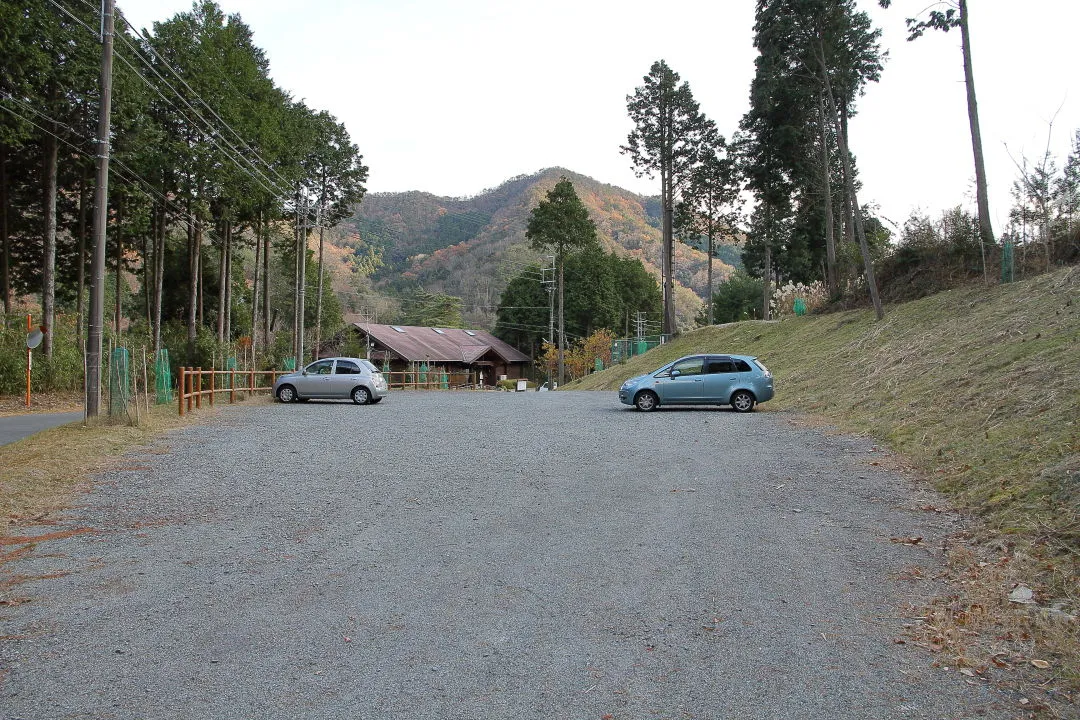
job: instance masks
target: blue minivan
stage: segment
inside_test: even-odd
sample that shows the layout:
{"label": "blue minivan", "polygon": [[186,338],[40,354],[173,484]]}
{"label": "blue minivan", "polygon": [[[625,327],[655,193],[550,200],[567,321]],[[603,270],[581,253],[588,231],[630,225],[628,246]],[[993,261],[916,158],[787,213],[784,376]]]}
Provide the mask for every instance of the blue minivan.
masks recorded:
{"label": "blue minivan", "polygon": [[629,379],[619,388],[619,398],[622,403],[635,406],[640,411],[651,411],[662,405],[731,405],[736,412],[750,412],[757,403],[768,401],[774,394],[773,375],[756,357],[725,354],[702,354],[683,357],[648,374]]}

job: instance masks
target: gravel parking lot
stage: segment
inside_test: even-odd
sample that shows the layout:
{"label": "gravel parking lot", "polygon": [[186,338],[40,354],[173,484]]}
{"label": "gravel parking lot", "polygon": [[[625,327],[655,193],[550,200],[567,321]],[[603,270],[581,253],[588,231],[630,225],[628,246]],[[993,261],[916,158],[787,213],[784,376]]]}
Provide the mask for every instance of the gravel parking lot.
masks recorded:
{"label": "gravel parking lot", "polygon": [[[619,405],[613,393],[398,393],[375,407],[340,403],[256,404],[224,409],[212,422],[173,433],[98,482],[54,532],[85,527],[94,531],[40,543],[31,556],[6,563],[0,598],[0,716],[7,718],[303,718],[426,719],[533,718],[606,720],[760,718],[824,719],[1009,717],[1002,697],[954,672],[934,668],[926,651],[894,642],[902,636],[906,603],[922,601],[933,588],[910,578],[915,567],[932,578],[944,533],[957,529],[954,516],[919,510],[934,499],[881,464],[882,454],[871,443],[801,427],[766,406],[747,416],[722,408],[640,413]],[[890,540],[923,536],[915,547]]]}

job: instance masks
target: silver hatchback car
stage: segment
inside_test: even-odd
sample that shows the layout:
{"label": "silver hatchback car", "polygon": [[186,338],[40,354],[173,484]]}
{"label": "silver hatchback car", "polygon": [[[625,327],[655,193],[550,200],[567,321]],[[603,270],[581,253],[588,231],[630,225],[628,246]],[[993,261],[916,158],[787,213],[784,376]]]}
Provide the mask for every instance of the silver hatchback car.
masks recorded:
{"label": "silver hatchback car", "polygon": [[273,388],[274,396],[283,403],[316,399],[349,399],[360,405],[379,403],[389,393],[386,380],[378,368],[368,360],[359,358],[336,357],[317,360],[299,371],[278,377]]}

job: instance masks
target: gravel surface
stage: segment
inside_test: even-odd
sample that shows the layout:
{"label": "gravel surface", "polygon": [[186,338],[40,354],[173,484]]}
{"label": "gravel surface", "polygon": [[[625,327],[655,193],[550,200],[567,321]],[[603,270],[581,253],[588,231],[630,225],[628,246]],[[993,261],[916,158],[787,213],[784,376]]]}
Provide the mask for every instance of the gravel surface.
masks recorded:
{"label": "gravel surface", "polygon": [[[905,603],[922,601],[934,588],[907,578],[915,565],[931,578],[940,562],[941,535],[957,528],[954,516],[918,510],[934,499],[879,463],[884,457],[871,443],[796,426],[788,415],[763,408],[744,416],[723,408],[640,413],[618,404],[614,393],[398,393],[375,407],[341,403],[263,404],[226,408],[208,424],[184,428],[103,478],[59,527],[31,528],[45,533],[87,527],[95,531],[40,543],[31,555],[5,564],[0,597],[0,716],[7,718],[355,718],[417,720],[493,718],[608,719],[826,719],[1007,717],[1007,698],[950,670],[933,668],[927,651],[893,642],[903,634]],[[915,547],[890,539],[923,536]]]}

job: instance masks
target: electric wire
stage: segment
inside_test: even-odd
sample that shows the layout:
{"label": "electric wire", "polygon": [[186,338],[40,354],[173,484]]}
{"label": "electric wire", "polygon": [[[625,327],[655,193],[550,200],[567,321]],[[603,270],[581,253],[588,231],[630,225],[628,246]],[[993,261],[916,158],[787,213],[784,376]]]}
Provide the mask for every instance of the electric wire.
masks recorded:
{"label": "electric wire", "polygon": [[[277,186],[250,160],[218,132],[177,89],[170,84],[130,41],[122,31],[113,35],[137,56],[145,67],[151,71],[168,89],[188,107],[201,124],[197,123],[174,102],[169,99],[141,72],[134,67],[114,45],[114,53],[131,71],[167,104],[235,164],[240,171],[248,176],[273,196],[279,199],[288,199],[292,193]],[[209,110],[236,136],[235,131],[209,108],[208,104],[183,81],[175,70],[154,51],[147,41],[149,51],[176,75],[198,101]],[[48,0],[54,5],[93,34],[98,34],[95,30],[75,16],[57,0]],[[265,165],[269,166],[251,147],[244,142],[245,147]],[[121,18],[126,26],[136,32],[126,19]],[[85,4],[92,6],[88,0],[80,0]]]}

